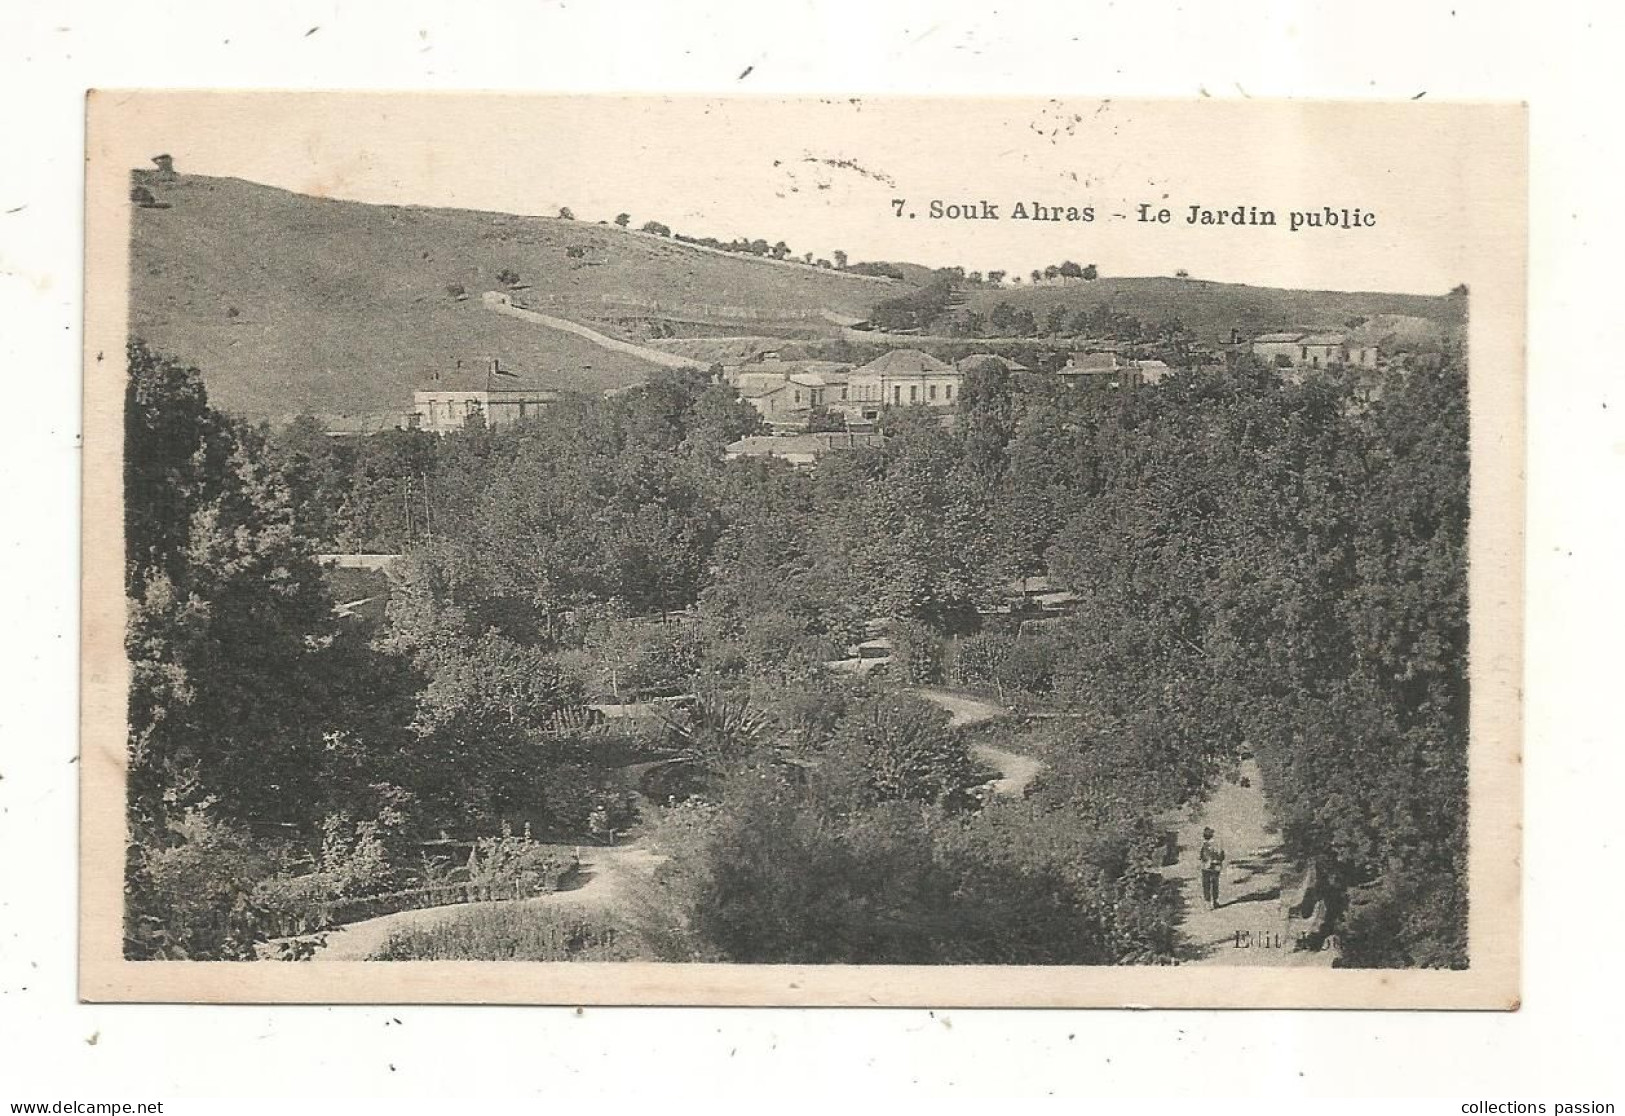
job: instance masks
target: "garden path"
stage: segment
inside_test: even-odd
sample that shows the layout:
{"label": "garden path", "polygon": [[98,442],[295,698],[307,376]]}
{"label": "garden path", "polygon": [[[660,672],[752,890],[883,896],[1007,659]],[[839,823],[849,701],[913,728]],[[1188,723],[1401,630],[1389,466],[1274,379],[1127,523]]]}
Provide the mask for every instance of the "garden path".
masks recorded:
{"label": "garden path", "polygon": [[[1179,860],[1163,870],[1164,877],[1178,882],[1181,903],[1180,930],[1194,953],[1193,964],[1259,966],[1330,966],[1334,952],[1295,949],[1299,933],[1307,928],[1304,920],[1291,918],[1283,893],[1288,865],[1263,792],[1258,764],[1252,758],[1241,762],[1233,780],[1222,781],[1195,817],[1187,821],[1179,830]],[[1210,910],[1203,899],[1197,855],[1205,826],[1213,827],[1227,854],[1221,877],[1219,907]]]}
{"label": "garden path", "polygon": [[392,932],[413,927],[422,927],[464,918],[474,909],[501,906],[569,906],[600,908],[611,902],[626,886],[628,879],[654,867],[661,858],[643,846],[636,843],[620,846],[581,848],[582,882],[579,886],[522,900],[445,905],[404,911],[342,926],[326,932],[324,945],[311,956],[312,963],[363,961],[387,944]]}
{"label": "garden path", "polygon": [[[1037,759],[978,741],[970,747],[974,756],[1000,772],[1001,776],[990,784],[996,793],[1018,798],[1043,766]],[[912,691],[918,696],[948,711],[953,725],[960,726],[979,724],[1008,715],[1009,711],[996,703],[970,695],[941,689],[920,688]]]}

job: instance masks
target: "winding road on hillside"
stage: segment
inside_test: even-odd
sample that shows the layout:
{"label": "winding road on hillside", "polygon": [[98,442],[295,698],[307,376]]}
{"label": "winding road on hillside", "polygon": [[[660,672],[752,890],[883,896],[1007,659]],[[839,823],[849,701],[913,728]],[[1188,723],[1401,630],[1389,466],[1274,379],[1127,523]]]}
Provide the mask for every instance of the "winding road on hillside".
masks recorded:
{"label": "winding road on hillside", "polygon": [[[973,756],[1000,772],[1001,777],[991,783],[993,790],[1000,795],[1020,797],[1042,768],[1041,762],[1034,758],[979,742],[971,746]],[[909,692],[946,710],[950,715],[950,723],[956,726],[975,725],[1010,715],[1006,708],[990,701],[958,692],[931,688],[918,688]]]}
{"label": "winding road on hillside", "polygon": [[[1181,900],[1180,929],[1194,954],[1189,963],[1200,965],[1330,967],[1335,952],[1295,949],[1300,933],[1307,928],[1304,920],[1291,918],[1283,898],[1289,868],[1265,798],[1256,760],[1243,760],[1233,780],[1222,781],[1195,816],[1179,829],[1179,862],[1162,870],[1165,878],[1177,881]],[[1204,827],[1212,827],[1226,852],[1217,909],[1209,909],[1203,900],[1198,855]]]}

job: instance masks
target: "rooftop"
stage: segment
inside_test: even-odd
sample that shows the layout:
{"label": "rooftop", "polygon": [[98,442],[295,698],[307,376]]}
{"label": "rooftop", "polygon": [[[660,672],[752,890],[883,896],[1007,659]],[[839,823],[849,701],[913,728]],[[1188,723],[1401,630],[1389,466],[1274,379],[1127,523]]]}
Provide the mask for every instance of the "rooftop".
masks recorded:
{"label": "rooftop", "polygon": [[789,375],[801,373],[829,375],[841,373],[850,370],[853,365],[849,362],[826,361],[820,360],[764,360],[742,364],[730,370],[734,375],[779,374]]}
{"label": "rooftop", "polygon": [[1124,366],[1117,354],[1108,352],[1072,353],[1065,367],[1059,370],[1060,374],[1081,374],[1110,372],[1118,370]]}
{"label": "rooftop", "polygon": [[545,381],[531,372],[508,368],[495,361],[461,361],[455,368],[435,370],[420,378],[415,390],[429,392],[523,392],[558,391],[556,385]]}
{"label": "rooftop", "polygon": [[902,375],[917,375],[933,373],[951,373],[955,370],[946,363],[919,350],[903,348],[891,351],[856,370],[856,374],[895,376]]}
{"label": "rooftop", "polygon": [[955,365],[961,371],[968,371],[983,362],[994,362],[999,364],[1009,371],[1014,372],[1032,371],[1031,369],[1015,360],[998,354],[985,353],[971,355],[961,359]]}
{"label": "rooftop", "polygon": [[823,432],[788,436],[748,436],[727,446],[726,451],[729,456],[814,456],[835,450],[855,449],[883,445],[885,440],[883,435]]}
{"label": "rooftop", "polygon": [[790,376],[789,383],[811,387],[824,387],[829,385],[847,383],[846,375],[834,374],[804,373]]}

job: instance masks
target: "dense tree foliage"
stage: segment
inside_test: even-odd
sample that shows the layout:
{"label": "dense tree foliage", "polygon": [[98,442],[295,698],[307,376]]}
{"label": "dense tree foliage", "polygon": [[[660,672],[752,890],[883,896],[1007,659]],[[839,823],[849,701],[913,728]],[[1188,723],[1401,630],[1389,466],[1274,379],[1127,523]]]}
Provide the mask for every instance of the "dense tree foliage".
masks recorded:
{"label": "dense tree foliage", "polygon": [[1084,604],[1063,632],[1055,688],[1101,724],[1142,739],[1147,754],[1171,764],[1208,763],[1245,746],[1256,751],[1289,847],[1353,903],[1345,942],[1352,963],[1460,964],[1465,956],[1467,414],[1464,373],[1452,362],[1442,373],[1395,378],[1387,395],[1366,409],[1343,381],[1328,376],[1285,390],[1261,372],[1168,382],[1160,390],[1135,393],[1094,417],[1088,438],[1100,472],[1048,551],[1050,571],[1083,594]]}
{"label": "dense tree foliage", "polygon": [[[510,820],[579,841],[594,811],[630,825],[629,785],[665,813],[653,835],[671,854],[636,923],[645,949],[661,957],[748,960],[1124,962],[1177,958],[1174,914],[1155,862],[1169,810],[1195,800],[1241,752],[1255,752],[1289,853],[1325,883],[1350,963],[1459,966],[1465,961],[1467,410],[1461,365],[1388,377],[1375,399],[1333,370],[1285,385],[1266,367],[1177,375],[1128,391],[1074,391],[992,360],[969,367],[952,427],[923,407],[884,413],[885,445],[826,456],[815,470],[724,458],[723,446],[757,427],[757,413],[709,376],[670,372],[609,398],[569,398],[517,426],[437,437],[401,432],[335,443],[309,422],[256,431],[211,411],[196,374],[135,346],[128,406],[132,891],[165,916],[213,928],[189,948],[226,956],[253,876],[319,856],[334,830],[368,834],[386,861],[415,834],[488,834]],[[988,803],[966,733],[899,689],[945,681],[1068,715],[1024,739],[1044,764],[1025,801]],[[336,550],[398,554],[386,622],[375,629],[336,616],[315,554]],[[895,645],[890,675],[864,684],[827,666],[882,626]],[[677,702],[611,749],[582,706]],[[1045,329],[1104,328],[1175,339],[1178,322],[1149,327],[1105,316],[1049,314]],[[1041,615],[1009,585],[1041,576],[1076,595],[1067,614]],[[942,274],[933,289],[944,307],[962,276]],[[213,863],[226,883],[193,886]]]}
{"label": "dense tree foliage", "polygon": [[325,717],[335,698],[334,666],[355,649],[339,636],[309,540],[298,532],[287,482],[269,465],[258,433],[230,423],[208,408],[197,373],[156,356],[137,343],[131,346],[126,431],[128,649],[130,664],[131,817],[140,827],[163,828],[173,813],[211,798],[223,814],[243,822],[306,824],[319,817]]}
{"label": "dense tree foliage", "polygon": [[939,269],[928,282],[908,292],[879,302],[870,310],[870,320],[877,328],[893,331],[922,330],[930,326],[943,315],[954,301],[956,284],[964,279],[962,268],[955,273],[949,269]]}
{"label": "dense tree foliage", "polygon": [[793,963],[928,964],[932,963],[1113,964],[1173,959],[1175,946],[1167,892],[1151,874],[1104,853],[1092,836],[1062,812],[1033,812],[1019,803],[966,813],[897,796],[866,803],[845,770],[819,771],[809,780],[791,780],[769,768],[742,771],[725,786],[720,805],[688,805],[664,819],[654,838],[670,858],[633,906],[633,922],[647,952],[663,960]]}

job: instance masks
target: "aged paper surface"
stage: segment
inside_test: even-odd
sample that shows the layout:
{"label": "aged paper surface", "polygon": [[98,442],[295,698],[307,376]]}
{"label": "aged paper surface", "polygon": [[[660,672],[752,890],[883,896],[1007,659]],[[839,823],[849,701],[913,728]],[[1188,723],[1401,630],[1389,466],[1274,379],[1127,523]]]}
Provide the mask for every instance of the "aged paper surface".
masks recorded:
{"label": "aged paper surface", "polygon": [[[108,92],[90,97],[87,193],[82,993],[88,1000],[1508,1008],[1517,1003],[1525,174],[1521,107],[1181,102],[765,101]],[[578,406],[591,418],[652,379],[702,375],[761,429],[697,455],[704,470],[839,477],[841,456],[890,455],[929,426],[975,441],[994,380],[1032,424],[1044,398],[1166,467],[1180,454],[1122,433],[1112,407],[1152,417],[1228,375],[1273,378],[1263,409],[1326,391],[1374,441],[1350,452],[1344,520],[1405,512],[1421,553],[1384,559],[1356,535],[1343,558],[1368,561],[1342,626],[1389,637],[1412,615],[1394,693],[1416,723],[1311,721],[1266,731],[1264,702],[1221,724],[1222,701],[1174,721],[1190,672],[1234,657],[1237,682],[1264,650],[1227,643],[1220,625],[1169,633],[1194,648],[1154,694],[1082,677],[1080,626],[1112,615],[1065,532],[1048,529],[1038,568],[1010,557],[1003,534],[967,574],[974,533],[946,533],[947,553],[857,558],[928,569],[913,597],[870,584],[830,599],[863,624],[818,675],[815,706],[856,699],[828,749],[740,762],[781,788],[766,807],[726,784],[728,764],[693,741],[775,735],[770,707],[785,673],[711,642],[720,555],[699,546],[701,572],[681,582],[682,515],[619,589],[567,584],[593,550],[545,568],[497,565],[484,539],[460,538],[445,485],[478,502],[505,478],[433,464],[381,499],[403,523],[333,528],[331,550],[278,533],[323,499],[312,490],[265,498],[222,536],[223,504],[189,508],[165,584],[206,566],[191,612],[153,596],[154,574],[126,570],[126,514],[162,520],[166,498],[123,492],[126,344],[133,335],[177,366],[196,366],[212,406],[273,431],[304,415],[338,446],[413,437],[432,458]],[[532,818],[502,796],[529,771],[465,786],[469,765],[385,770],[390,748],[485,747],[517,718],[433,725],[433,681],[359,762],[360,782],[407,794],[379,812],[318,808],[351,732],[286,710],[319,688],[270,657],[258,678],[209,679],[209,664],[256,660],[174,652],[253,581],[288,576],[279,545],[332,569],[390,573],[387,616],[370,595],[339,598],[330,639],[399,637],[414,583],[436,599],[436,569],[548,615],[547,637],[503,647],[501,662],[561,667],[585,711],[534,727],[536,749],[615,740],[639,766],[687,764],[716,777],[681,808],[688,785],[579,781],[537,822],[545,850],[585,846],[573,878],[536,897],[532,879],[426,874],[435,848],[492,862],[534,851],[497,842],[497,821]],[[1471,612],[1464,828],[1428,830],[1427,811],[1329,780],[1345,752],[1392,763],[1396,800],[1453,762],[1424,659],[1466,669],[1429,618],[1452,559],[1429,548],[1441,464],[1417,458],[1380,491],[1360,488],[1360,454],[1416,450],[1391,404],[1466,352],[1472,490],[1465,577]],[[587,897],[644,928],[616,932],[616,961],[362,960],[379,952],[424,957],[412,934],[475,919],[549,918]],[[1150,765],[1061,771],[1066,747],[1092,758],[1104,691],[1132,695],[1111,723],[1191,735],[1208,779],[1168,811],[1087,798],[1106,782],[1124,797],[1164,793],[1173,776]],[[937,844],[933,864],[990,855],[996,880],[905,876],[911,862],[851,856],[816,883],[832,900],[775,907],[797,851],[834,857],[910,838]],[[859,799],[876,823],[773,848],[748,847],[844,765],[869,773]],[[926,791],[873,771],[897,710],[925,721],[945,709],[938,745],[970,756]],[[653,638],[632,614],[696,636],[708,680],[637,687],[620,676]],[[679,944],[650,945],[634,896],[679,897],[672,880],[694,884]],[[1039,681],[973,665],[999,639],[1047,647],[1060,663]],[[426,860],[423,876],[397,856],[388,891],[360,876],[359,849],[380,832]],[[237,893],[205,934],[176,913],[175,893],[213,894],[226,870]],[[1403,925],[1465,906],[1465,943]],[[266,911],[316,881],[318,925]],[[126,850],[133,833],[144,874],[131,877],[142,918],[126,924]],[[1127,852],[1106,869],[1090,840],[1120,824]],[[820,942],[816,921],[848,882],[856,899]],[[461,675],[493,677],[472,621]],[[1200,523],[1175,489],[1151,523]],[[1144,866],[1145,825],[1161,826],[1170,855]],[[953,567],[956,611],[920,605],[949,593],[930,561]],[[305,731],[327,745],[274,762],[284,741]],[[918,665],[910,644],[940,637],[945,663]],[[875,520],[856,519],[840,545],[870,546]],[[1011,925],[972,938],[965,927],[1002,909]],[[268,465],[233,460],[234,493]],[[1224,593],[1248,581],[1240,564],[1213,580]],[[1291,705],[1330,716],[1354,698]],[[126,604],[126,576],[142,577],[142,607]],[[561,519],[528,541],[574,538]],[[1037,487],[1011,471],[1007,503]],[[131,752],[132,677],[143,724]],[[745,880],[731,896],[714,886],[722,870]],[[1009,380],[965,360],[997,357]],[[1424,494],[1405,505],[1407,467]],[[1020,586],[1000,597],[990,569]]]}

